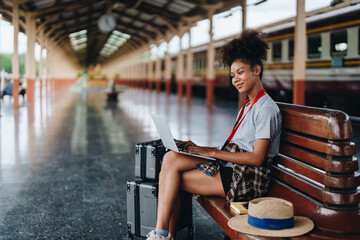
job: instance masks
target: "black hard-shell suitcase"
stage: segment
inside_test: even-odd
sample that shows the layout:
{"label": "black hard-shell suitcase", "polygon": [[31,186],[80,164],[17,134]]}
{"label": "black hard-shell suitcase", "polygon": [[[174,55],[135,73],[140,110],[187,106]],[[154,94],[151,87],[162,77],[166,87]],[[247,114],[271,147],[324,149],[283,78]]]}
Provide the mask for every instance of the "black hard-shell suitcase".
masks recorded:
{"label": "black hard-shell suitcase", "polygon": [[159,175],[161,164],[162,159],[166,151],[165,147],[163,146],[162,141],[160,139],[136,144],[135,147],[135,177],[138,177],[144,180],[157,180]]}
{"label": "black hard-shell suitcase", "polygon": [[[133,236],[141,237],[145,237],[151,230],[155,229],[157,216],[158,192],[158,183],[153,182],[131,181],[127,181],[127,219],[128,239],[132,239]],[[180,192],[180,212],[178,224],[178,231],[187,227],[188,235],[188,239],[193,239],[194,234],[193,230],[192,211],[192,201],[191,194],[184,192]]]}
{"label": "black hard-shell suitcase", "polygon": [[142,181],[143,180],[135,180],[133,181],[127,181],[127,225],[128,229],[127,230],[128,234],[138,236],[140,235],[140,231],[139,227],[140,225],[139,220],[140,222],[139,205],[139,186]]}

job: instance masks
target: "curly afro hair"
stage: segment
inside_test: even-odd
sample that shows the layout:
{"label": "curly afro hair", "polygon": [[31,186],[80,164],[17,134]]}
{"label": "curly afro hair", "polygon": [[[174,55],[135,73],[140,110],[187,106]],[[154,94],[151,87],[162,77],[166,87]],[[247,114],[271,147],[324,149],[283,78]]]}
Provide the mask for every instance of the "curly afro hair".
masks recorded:
{"label": "curly afro hair", "polygon": [[239,59],[245,63],[250,65],[251,69],[256,65],[260,65],[261,67],[260,80],[262,77],[263,67],[262,60],[267,60],[267,50],[269,47],[266,41],[262,37],[262,32],[250,29],[246,29],[241,33],[240,37],[232,40],[223,46],[221,50],[221,59],[222,63],[226,66],[231,67],[232,63],[237,59]]}

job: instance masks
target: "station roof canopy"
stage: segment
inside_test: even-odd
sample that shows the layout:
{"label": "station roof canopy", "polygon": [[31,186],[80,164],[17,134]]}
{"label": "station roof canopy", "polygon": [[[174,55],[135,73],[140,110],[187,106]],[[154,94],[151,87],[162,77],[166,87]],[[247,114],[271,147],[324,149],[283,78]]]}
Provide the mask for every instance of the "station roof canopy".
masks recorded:
{"label": "station roof canopy", "polygon": [[[169,41],[174,35],[181,35],[198,21],[208,18],[210,13],[220,13],[242,4],[242,0],[127,0],[0,0],[0,12],[5,20],[11,22],[13,5],[17,1],[20,9],[20,31],[24,32],[27,13],[36,19],[38,41],[41,32],[70,56],[75,56],[81,65],[85,66],[99,62],[103,62],[112,57],[130,53],[141,47],[153,44],[159,44],[161,40]],[[112,31],[105,32],[106,28],[112,29],[110,25],[115,17],[116,23]],[[101,17],[108,13],[114,17]],[[99,27],[99,21],[103,28],[102,31]]]}

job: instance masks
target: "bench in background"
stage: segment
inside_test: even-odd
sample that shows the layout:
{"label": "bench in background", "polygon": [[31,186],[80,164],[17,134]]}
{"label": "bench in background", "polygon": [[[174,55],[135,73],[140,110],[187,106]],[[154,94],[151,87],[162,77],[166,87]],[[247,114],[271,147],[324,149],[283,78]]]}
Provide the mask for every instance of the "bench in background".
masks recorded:
{"label": "bench in background", "polygon": [[[356,152],[355,144],[351,141],[353,134],[351,123],[347,114],[340,111],[294,105],[290,104],[278,103],[283,119],[283,129],[279,155],[274,160],[271,167],[271,184],[268,196],[279,197],[292,202],[294,206],[295,215],[306,216],[313,220],[316,228],[306,235],[295,239],[323,238],[330,239],[360,239],[360,210],[359,206],[360,200],[360,175],[356,172],[358,168],[357,160],[354,156]],[[231,239],[260,239],[253,236],[240,233],[228,227],[226,222],[236,214],[230,210],[224,199],[217,197],[202,197],[197,200]]]}

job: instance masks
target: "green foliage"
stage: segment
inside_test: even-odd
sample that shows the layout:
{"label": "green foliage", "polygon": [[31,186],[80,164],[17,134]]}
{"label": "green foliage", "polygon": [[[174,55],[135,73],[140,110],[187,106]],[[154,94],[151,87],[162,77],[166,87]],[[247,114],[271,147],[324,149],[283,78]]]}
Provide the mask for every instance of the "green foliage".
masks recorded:
{"label": "green foliage", "polygon": [[[2,69],[4,68],[6,72],[11,73],[12,73],[12,54],[8,54],[2,53],[0,55],[0,69]],[[19,66],[20,74],[25,74],[25,53],[19,55]]]}
{"label": "green foliage", "polygon": [[25,74],[25,53],[21,54],[19,56],[19,67],[20,75]]}
{"label": "green foliage", "polygon": [[0,70],[5,69],[5,72],[11,73],[12,71],[12,54],[0,54]]}

